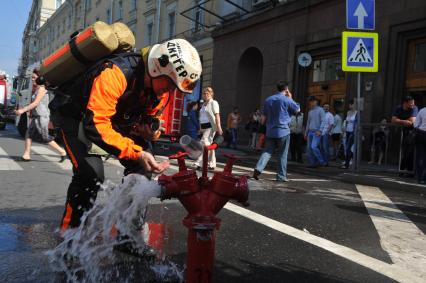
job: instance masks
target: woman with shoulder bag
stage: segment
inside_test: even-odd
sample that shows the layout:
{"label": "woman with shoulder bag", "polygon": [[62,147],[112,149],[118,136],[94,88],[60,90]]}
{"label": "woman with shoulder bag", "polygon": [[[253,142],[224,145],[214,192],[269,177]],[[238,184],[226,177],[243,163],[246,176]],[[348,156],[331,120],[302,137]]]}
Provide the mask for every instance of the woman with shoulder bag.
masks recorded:
{"label": "woman with shoulder bag", "polygon": [[[219,105],[217,101],[213,99],[214,93],[212,87],[205,87],[203,90],[202,95],[204,102],[200,109],[199,117],[201,138],[201,142],[205,145],[210,145],[213,141],[213,139],[216,133],[219,135],[223,135],[222,126],[221,128],[220,112]],[[214,170],[216,166],[216,159],[214,151],[209,151],[208,160],[208,170]],[[197,169],[201,169],[202,156],[200,156],[194,164]]]}

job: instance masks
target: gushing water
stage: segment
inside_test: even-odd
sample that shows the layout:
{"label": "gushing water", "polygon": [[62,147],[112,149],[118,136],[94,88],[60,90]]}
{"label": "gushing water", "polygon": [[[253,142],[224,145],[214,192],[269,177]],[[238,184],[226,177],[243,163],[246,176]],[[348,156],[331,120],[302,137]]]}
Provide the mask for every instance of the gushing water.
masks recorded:
{"label": "gushing water", "polygon": [[[115,186],[107,185],[103,187],[106,197],[105,201],[96,201],[94,207],[83,216],[81,225],[77,228],[68,230],[64,235],[64,240],[54,249],[47,252],[52,266],[54,270],[65,274],[67,282],[111,282],[115,281],[128,282],[135,280],[139,282],[171,282],[183,282],[182,273],[175,264],[165,261],[158,263],[135,257],[125,256],[114,251],[114,246],[130,245],[139,252],[148,250],[145,244],[150,231],[146,231],[145,218],[148,203],[150,199],[160,196],[161,189],[156,181],[150,181],[146,178],[138,174],[130,174],[124,178],[122,184]],[[113,231],[119,231],[118,235]]]}

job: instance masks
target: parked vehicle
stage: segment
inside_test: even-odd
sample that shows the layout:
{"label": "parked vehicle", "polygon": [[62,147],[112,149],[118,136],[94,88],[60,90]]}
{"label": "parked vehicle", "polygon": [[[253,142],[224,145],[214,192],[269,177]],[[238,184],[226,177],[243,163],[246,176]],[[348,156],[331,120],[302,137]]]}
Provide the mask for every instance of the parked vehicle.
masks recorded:
{"label": "parked vehicle", "polygon": [[6,75],[0,74],[0,105],[2,109],[5,109],[7,105],[8,90],[8,86],[7,79]]}
{"label": "parked vehicle", "polygon": [[6,126],[6,121],[3,114],[2,115],[0,111],[0,130],[5,130]]}

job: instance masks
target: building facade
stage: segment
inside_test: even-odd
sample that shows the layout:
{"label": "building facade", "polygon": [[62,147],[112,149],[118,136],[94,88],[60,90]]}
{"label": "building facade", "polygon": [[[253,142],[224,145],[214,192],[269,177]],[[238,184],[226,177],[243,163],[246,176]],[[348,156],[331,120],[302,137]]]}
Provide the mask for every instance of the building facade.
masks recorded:
{"label": "building facade", "polygon": [[[27,26],[32,27],[32,36],[29,40],[27,29],[24,35],[24,41],[28,41],[33,43],[30,62],[22,66],[27,66],[34,62],[39,62],[48,56],[67,42],[71,34],[86,27],[99,20],[109,23],[120,21],[128,25],[135,35],[137,49],[165,41],[172,38],[184,38],[190,41],[199,51],[203,64],[203,70],[202,85],[210,85],[212,80],[213,44],[211,32],[217,25],[229,20],[238,8],[223,0],[105,0],[51,0],[49,3],[54,11],[44,24],[32,26],[34,16],[39,9],[39,5],[49,1],[47,0],[37,0],[33,4]],[[26,56],[24,51],[22,57]]]}
{"label": "building facade", "polygon": [[[323,102],[329,102],[334,109],[343,110],[349,99],[356,97],[357,74],[347,73],[341,71],[341,34],[346,28],[346,9],[344,0],[288,0],[256,10],[256,6],[249,15],[234,22],[216,28],[212,35],[214,39],[213,86],[224,113],[228,113],[234,105],[239,107],[243,115],[247,117],[250,112],[261,106],[266,97],[275,92],[275,83],[280,80],[288,81],[296,99],[302,104],[302,109],[306,111],[306,98],[311,95],[317,96]],[[379,34],[379,73],[362,73],[362,95],[364,99],[363,122],[379,122],[381,117],[389,117],[403,95],[411,94],[419,106],[426,106],[426,0],[376,0],[376,30]],[[299,65],[297,59],[301,52],[309,52],[314,60],[308,68]]]}
{"label": "building facade", "polygon": [[18,74],[23,76],[28,66],[38,61],[39,59],[38,48],[39,50],[38,41],[38,32],[41,28],[60,5],[62,1],[56,0],[33,0],[26,26],[23,33],[22,43],[22,50],[21,57],[18,68]]}

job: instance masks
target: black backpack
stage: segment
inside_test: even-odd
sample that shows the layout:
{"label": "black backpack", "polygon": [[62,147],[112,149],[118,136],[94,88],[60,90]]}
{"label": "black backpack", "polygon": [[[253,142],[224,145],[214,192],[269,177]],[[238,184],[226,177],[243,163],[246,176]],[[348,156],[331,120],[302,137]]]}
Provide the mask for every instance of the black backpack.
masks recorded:
{"label": "black backpack", "polygon": [[94,80],[101,72],[107,68],[111,68],[113,64],[120,68],[127,80],[127,86],[126,93],[130,95],[132,89],[139,91],[143,88],[143,79],[137,80],[137,78],[143,78],[145,70],[141,54],[132,52],[127,52],[125,53],[113,54],[98,61],[82,74],[72,79],[53,89],[49,89],[54,93],[54,99],[50,102],[49,106],[51,113],[53,123],[57,125],[59,119],[55,118],[62,116],[72,117],[79,120],[83,117],[87,105]]}

